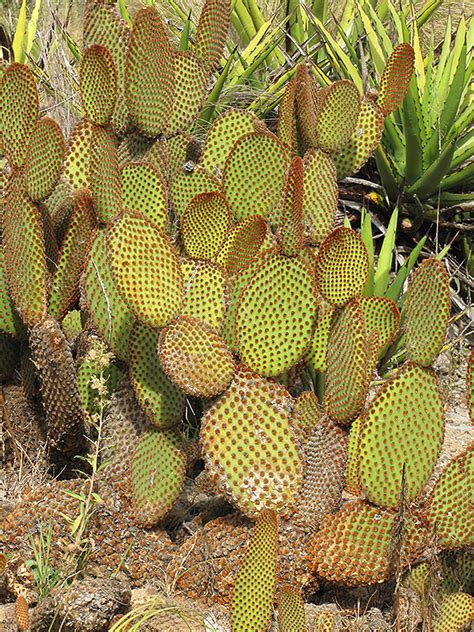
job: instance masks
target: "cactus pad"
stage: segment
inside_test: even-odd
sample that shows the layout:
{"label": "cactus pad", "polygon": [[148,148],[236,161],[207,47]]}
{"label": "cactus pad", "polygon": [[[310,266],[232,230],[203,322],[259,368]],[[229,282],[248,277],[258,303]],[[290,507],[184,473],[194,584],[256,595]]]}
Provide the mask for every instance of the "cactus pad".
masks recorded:
{"label": "cactus pad", "polygon": [[265,376],[276,376],[293,366],[303,355],[310,343],[314,320],[316,316],[317,304],[314,282],[308,266],[300,259],[289,259],[276,254],[264,261],[252,280],[248,284],[242,294],[236,317],[236,333],[243,362],[253,370]]}
{"label": "cactus pad", "polygon": [[170,193],[173,210],[177,217],[181,217],[191,201],[197,194],[215,192],[219,191],[220,185],[219,180],[204,169],[198,165],[190,173],[184,170],[178,171],[172,181]]}
{"label": "cactus pad", "polygon": [[278,613],[278,628],[280,632],[305,632],[306,628],[304,604],[300,591],[291,585],[286,584],[279,589],[277,601]]}
{"label": "cactus pad", "polygon": [[221,247],[228,230],[231,218],[230,210],[223,195],[215,193],[203,193],[196,196],[190,201],[183,215],[181,224],[183,245],[188,256],[194,259],[205,260],[213,259]]}
{"label": "cactus pad", "polygon": [[461,632],[466,629],[471,624],[474,619],[474,596],[464,593],[456,593],[446,596],[441,602],[438,615],[434,623],[434,632]]}
{"label": "cactus pad", "polygon": [[233,632],[246,632],[251,629],[258,630],[266,630],[271,617],[276,584],[276,571],[278,524],[278,518],[276,512],[272,510],[263,510],[259,516],[247,550],[244,557],[232,592],[231,603],[231,624]]}
{"label": "cactus pad", "polygon": [[341,227],[332,232],[322,243],[317,256],[315,268],[315,277],[317,286],[324,298],[336,307],[342,307],[355,297],[361,294],[367,282],[369,267],[368,253],[364,244],[359,236],[349,228]]}
{"label": "cactus pad", "polygon": [[106,223],[116,216],[122,210],[122,200],[118,159],[113,136],[109,131],[95,125],[92,132],[90,151],[90,167],[89,178],[91,194],[99,221]]}
{"label": "cactus pad", "polygon": [[360,96],[354,82],[343,80],[335,82],[319,91],[318,96],[316,123],[317,146],[325,151],[331,152],[339,149],[346,144],[354,131],[358,120],[360,105]]}
{"label": "cactus pad", "polygon": [[133,453],[131,470],[133,514],[137,523],[143,526],[150,527],[156,525],[171,508],[181,492],[184,482],[186,459],[185,454],[180,450],[177,435],[171,431],[160,431],[153,429],[144,432],[140,437]]}
{"label": "cactus pad", "polygon": [[38,202],[48,197],[52,192],[61,174],[65,153],[65,142],[60,126],[53,120],[46,117],[37,122],[32,134],[26,160],[26,181],[28,194],[33,202]]}
{"label": "cactus pad", "polygon": [[287,151],[280,141],[270,133],[260,133],[254,132],[241,137],[234,145],[226,161],[223,173],[222,187],[227,200],[237,220],[241,220],[252,214],[258,214],[266,218],[276,209],[279,199],[284,188],[289,160]]}
{"label": "cactus pad", "polygon": [[300,139],[305,147],[317,146],[317,140],[316,117],[317,113],[316,109],[319,95],[319,90],[314,78],[310,73],[309,66],[305,63],[301,63],[297,66],[294,80],[295,84],[296,111],[297,121],[297,129],[299,133]]}
{"label": "cactus pad", "polygon": [[320,150],[309,150],[304,157],[303,216],[304,235],[310,243],[319,243],[328,236],[335,221],[338,201],[337,173],[334,162],[330,156]]}
{"label": "cactus pad", "polygon": [[238,223],[230,230],[221,249],[215,259],[226,271],[230,278],[243,269],[253,261],[263,244],[267,233],[267,225],[264,219],[258,215],[253,215]]}
{"label": "cactus pad", "polygon": [[410,280],[407,295],[405,326],[407,357],[413,361],[423,366],[429,366],[440,351],[445,338],[450,311],[449,279],[444,264],[433,258],[425,260],[417,269]]}
{"label": "cactus pad", "polygon": [[366,328],[368,334],[374,330],[377,334],[379,354],[392,342],[398,330],[401,316],[396,304],[389,298],[374,296],[362,297],[359,302],[359,305],[364,317]]}
{"label": "cactus pad", "polygon": [[38,120],[39,102],[35,77],[30,69],[25,65],[13,62],[6,70],[0,82],[0,146],[12,167],[21,167],[25,160],[31,135]]}
{"label": "cactus pad", "polygon": [[223,341],[208,324],[189,316],[180,316],[160,333],[159,350],[160,361],[163,369],[170,379],[181,388],[184,393],[197,397],[213,397],[225,390],[232,380],[235,370],[235,365],[231,353]]}
{"label": "cactus pad", "polygon": [[112,55],[106,47],[94,45],[84,50],[81,63],[80,80],[81,97],[86,116],[94,123],[107,126],[114,111],[117,97],[117,73]]}
{"label": "cactus pad", "polygon": [[21,332],[21,323],[15,310],[10,295],[6,273],[4,253],[1,244],[0,246],[0,332],[14,336]]}
{"label": "cactus pad", "polygon": [[176,425],[183,417],[185,406],[185,398],[179,389],[166,377],[160,365],[157,348],[159,336],[159,331],[150,329],[144,325],[136,323],[130,338],[129,363],[131,382],[139,405],[153,424],[161,429]]}
{"label": "cactus pad", "polygon": [[207,262],[198,262],[184,259],[181,263],[183,274],[185,294],[180,314],[192,316],[208,324],[218,332],[221,328],[225,317],[227,300],[227,280],[221,268],[214,264]]}
{"label": "cactus pad", "polygon": [[403,469],[405,466],[405,499],[409,503],[418,495],[431,474],[440,452],[444,433],[444,404],[440,393],[437,379],[434,374],[413,364],[406,364],[395,377],[385,383],[379,391],[361,421],[359,477],[362,489],[370,501],[383,507],[397,507],[400,499]]}
{"label": "cactus pad", "polygon": [[410,83],[414,68],[415,54],[411,45],[406,43],[401,43],[395,47],[387,61],[379,85],[379,95],[377,101],[378,106],[385,116],[387,116],[396,110],[401,104],[407,92]]}
{"label": "cactus pad", "polygon": [[334,309],[330,304],[322,299],[319,304],[319,309],[310,346],[305,356],[305,362],[315,371],[325,372],[327,367],[327,360],[328,342],[331,329],[331,325],[333,317]]}
{"label": "cactus pad", "polygon": [[359,477],[360,455],[360,439],[362,423],[361,422],[361,417],[358,417],[352,422],[350,430],[347,454],[346,470],[345,475],[345,489],[350,493],[357,495],[361,495],[362,491],[361,492]]}
{"label": "cactus pad", "polygon": [[197,57],[190,51],[173,52],[175,90],[174,101],[168,125],[169,129],[169,133],[174,133],[188,129],[197,117],[204,100],[208,81],[208,77],[204,67]]}
{"label": "cactus pad", "polygon": [[195,52],[199,59],[201,59],[210,71],[214,70],[218,65],[222,55],[230,21],[230,4],[229,0],[206,0],[202,9],[197,28],[195,48]]}
{"label": "cactus pad", "polygon": [[74,129],[69,140],[64,168],[64,176],[72,189],[77,190],[84,188],[90,188],[90,150],[94,129],[94,125],[86,119],[83,119]]}
{"label": "cactus pad", "polygon": [[129,163],[122,167],[121,172],[121,180],[123,203],[124,210],[135,211],[139,211],[155,225],[160,228],[166,231],[169,225],[168,202],[166,184],[160,171],[152,165],[145,162],[139,163]]}
{"label": "cactus pad", "polygon": [[263,508],[272,508],[279,512],[284,512],[295,503],[302,480],[302,464],[290,426],[292,399],[284,387],[251,373],[240,372],[226,392],[208,409],[203,418],[200,437],[206,464],[210,472],[215,475],[237,507],[246,514],[256,516]]}
{"label": "cactus pad", "polygon": [[467,360],[466,381],[467,405],[471,423],[474,423],[474,350],[472,348]]}
{"label": "cactus pad", "polygon": [[126,64],[125,75],[126,98],[131,119],[136,126],[145,136],[155,137],[162,133],[166,130],[170,115],[170,110],[174,97],[174,72],[172,48],[165,29],[158,12],[154,7],[142,7],[136,14],[130,39]]}
{"label": "cactus pad", "polygon": [[179,312],[183,295],[183,281],[178,256],[165,234],[140,214],[127,212],[116,219],[108,234],[108,244],[111,268],[120,292],[138,319],[152,327],[163,327]]}
{"label": "cactus pad", "polygon": [[286,186],[285,184],[284,196],[281,213],[281,233],[280,237],[282,253],[288,256],[297,256],[301,250],[303,243],[303,227],[302,220],[303,198],[303,161],[299,156],[295,156],[292,160],[290,166]]}

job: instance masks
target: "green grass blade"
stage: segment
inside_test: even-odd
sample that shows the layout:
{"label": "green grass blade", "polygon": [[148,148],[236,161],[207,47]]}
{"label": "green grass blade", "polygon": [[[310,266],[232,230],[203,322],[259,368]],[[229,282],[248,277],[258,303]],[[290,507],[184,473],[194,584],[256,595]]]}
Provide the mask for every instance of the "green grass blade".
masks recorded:
{"label": "green grass blade", "polygon": [[374,281],[373,296],[384,296],[388,286],[392,264],[395,242],[395,238],[397,229],[398,215],[398,208],[395,208],[390,219],[380,252],[378,260],[377,267],[374,277]]}

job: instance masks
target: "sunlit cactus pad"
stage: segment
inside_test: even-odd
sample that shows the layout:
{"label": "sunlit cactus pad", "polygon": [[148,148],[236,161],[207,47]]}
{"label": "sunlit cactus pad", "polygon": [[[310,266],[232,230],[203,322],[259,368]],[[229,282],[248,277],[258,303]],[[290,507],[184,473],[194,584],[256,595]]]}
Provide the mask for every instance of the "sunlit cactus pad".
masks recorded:
{"label": "sunlit cactus pad", "polygon": [[328,342],[331,329],[331,325],[335,308],[322,299],[319,303],[319,307],[316,321],[311,342],[304,359],[306,364],[316,371],[325,372],[327,367],[327,360]]}
{"label": "sunlit cactus pad", "polygon": [[360,97],[356,86],[350,81],[343,80],[335,82],[319,91],[317,97],[317,107],[316,128],[317,140],[315,144],[320,148],[329,152],[339,149],[347,143],[356,126],[358,118],[360,105]]}
{"label": "sunlit cactus pad", "polygon": [[295,156],[292,160],[289,169],[288,176],[284,191],[280,220],[279,237],[282,253],[288,256],[297,256],[301,250],[303,243],[303,226],[302,222],[303,200],[303,161],[299,156]]}
{"label": "sunlit cactus pad", "polygon": [[349,228],[341,227],[332,232],[322,243],[318,252],[315,269],[316,284],[323,297],[330,303],[337,307],[342,307],[355,297],[361,294],[368,278],[369,264],[367,250],[359,235]]}
{"label": "sunlit cactus pad", "polygon": [[181,261],[181,267],[183,274],[184,290],[185,292],[180,314],[194,317],[209,324],[216,332],[220,331],[225,318],[228,298],[227,279],[221,267],[210,262],[185,259]]}
{"label": "sunlit cactus pad", "polygon": [[213,70],[219,63],[223,50],[230,22],[230,4],[229,0],[207,0],[204,5],[198,22],[195,48],[195,52],[198,58],[202,60],[209,70]]}
{"label": "sunlit cactus pad", "polygon": [[168,377],[188,395],[199,397],[213,397],[223,392],[231,382],[235,371],[235,364],[231,353],[220,336],[206,323],[190,316],[181,315],[168,326],[161,331],[159,342],[159,353],[161,365]]}
{"label": "sunlit cactus pad", "polygon": [[180,218],[184,213],[192,199],[199,194],[203,193],[218,192],[220,188],[220,183],[216,176],[213,175],[201,166],[197,165],[191,173],[183,169],[183,164],[181,164],[179,169],[172,179],[170,190],[170,195],[174,213]]}
{"label": "sunlit cactus pad", "polygon": [[405,324],[406,345],[408,358],[423,366],[429,366],[440,351],[446,335],[446,330],[450,312],[449,277],[443,264],[436,259],[432,258],[426,260],[417,268],[410,281],[407,297]]}
{"label": "sunlit cactus pad", "polygon": [[413,73],[415,58],[415,52],[411,45],[406,43],[401,43],[395,47],[387,61],[380,82],[377,104],[385,116],[387,116],[396,110],[401,104],[407,92]]}
{"label": "sunlit cactus pad", "polygon": [[406,517],[403,526],[403,543],[402,550],[394,550],[393,541],[394,528],[398,518],[396,513],[372,506],[362,501],[349,501],[336,514],[327,516],[315,538],[312,561],[313,571],[318,575],[328,580],[350,586],[368,585],[386,580],[393,574],[396,561],[403,567],[416,559],[426,545],[427,535],[420,522],[416,518]]}
{"label": "sunlit cactus pad", "polygon": [[183,281],[177,253],[164,233],[140,214],[126,212],[116,220],[109,230],[107,241],[110,255],[110,262],[114,278],[121,294],[138,319],[152,327],[163,327],[180,311],[183,295]]}
{"label": "sunlit cactus pad", "polygon": [[122,197],[121,192],[119,166],[114,137],[109,131],[104,128],[94,126],[91,138],[90,155],[90,172],[89,179],[91,192],[98,218],[102,223],[107,223],[117,215],[122,210]]}
{"label": "sunlit cactus pad", "polygon": [[276,512],[271,510],[264,510],[259,516],[247,550],[243,560],[233,589],[231,601],[231,620],[232,630],[236,632],[246,632],[251,629],[265,630],[268,625],[271,616],[276,585],[276,569],[278,524],[278,518]]}
{"label": "sunlit cactus pad", "polygon": [[231,215],[230,210],[223,195],[218,193],[203,193],[194,197],[187,206],[181,221],[182,240],[186,253],[190,258],[202,260],[212,260],[217,254],[222,245],[230,225]]}
{"label": "sunlit cactus pad", "polygon": [[65,153],[65,142],[60,126],[52,119],[45,117],[38,122],[33,130],[26,158],[26,178],[28,194],[33,202],[37,202],[49,197],[61,174]]}
{"label": "sunlit cactus pad", "polygon": [[210,472],[215,475],[237,507],[250,516],[256,516],[261,509],[271,508],[284,513],[295,503],[302,479],[302,464],[290,425],[292,401],[289,394],[284,387],[251,373],[241,372],[236,377],[230,387],[205,413],[201,429],[201,439],[205,461]]}
{"label": "sunlit cactus pad", "polygon": [[6,273],[3,249],[0,246],[0,332],[13,336],[21,331],[21,324],[19,320],[18,315],[13,305],[10,295]]}
{"label": "sunlit cactus pad", "polygon": [[393,340],[398,330],[401,317],[400,312],[395,303],[387,297],[371,296],[369,297],[363,297],[360,299],[359,306],[362,311],[365,323],[367,335],[374,331],[377,335],[378,351],[380,355]]}
{"label": "sunlit cactus pad", "polygon": [[277,599],[278,615],[278,629],[282,632],[305,632],[306,628],[304,604],[301,594],[298,590],[291,585],[286,584],[279,588]]}
{"label": "sunlit cactus pad", "polygon": [[304,157],[304,180],[303,203],[303,223],[305,236],[310,243],[319,243],[328,236],[335,221],[338,199],[338,193],[336,168],[334,162],[330,156],[321,150],[309,150]]}
{"label": "sunlit cactus pad", "polygon": [[405,501],[411,502],[420,492],[431,473],[439,455],[444,435],[444,405],[436,376],[431,372],[412,364],[406,364],[395,377],[386,382],[379,391],[361,420],[360,453],[359,475],[362,488],[368,499],[379,506],[388,507],[396,507],[400,501],[403,469],[405,473]]}
{"label": "sunlit cactus pad", "polygon": [[166,184],[160,171],[149,163],[145,162],[139,163],[129,163],[123,166],[121,170],[121,183],[123,203],[123,207],[127,210],[141,213],[158,227],[166,231],[169,225],[168,202],[168,198]]}
{"label": "sunlit cactus pad", "polygon": [[230,278],[246,267],[252,262],[263,245],[267,232],[267,225],[264,219],[258,215],[251,215],[235,225],[229,232],[220,250],[214,260],[225,269]]}
{"label": "sunlit cactus pad", "polygon": [[259,121],[252,112],[241,110],[230,110],[219,116],[213,124],[208,134],[201,158],[201,162],[202,166],[211,172],[215,170],[222,171],[227,157],[231,150],[234,143],[242,136],[255,131],[255,123]]}
{"label": "sunlit cactus pad", "polygon": [[173,106],[168,123],[168,133],[171,134],[188,129],[198,115],[204,100],[208,81],[208,75],[204,66],[194,54],[190,51],[181,51],[177,52],[173,52],[173,58],[175,89]]}
{"label": "sunlit cactus pad", "polygon": [[470,625],[474,619],[474,596],[464,593],[455,593],[444,598],[440,605],[439,612],[434,624],[434,632],[459,632],[466,629],[466,626]]}
{"label": "sunlit cactus pad", "polygon": [[81,63],[80,83],[82,102],[87,117],[94,123],[101,125],[107,125],[115,109],[117,97],[117,72],[112,55],[106,47],[94,45],[84,50]]}
{"label": "sunlit cactus pad", "polygon": [[277,376],[299,361],[310,344],[312,330],[317,308],[316,290],[310,268],[303,260],[276,255],[264,261],[242,293],[236,317],[236,334],[242,361],[253,370],[265,376]]}
{"label": "sunlit cactus pad", "polygon": [[472,349],[469,355],[467,360],[466,383],[467,400],[468,410],[470,417],[471,423],[474,423],[474,349]]}

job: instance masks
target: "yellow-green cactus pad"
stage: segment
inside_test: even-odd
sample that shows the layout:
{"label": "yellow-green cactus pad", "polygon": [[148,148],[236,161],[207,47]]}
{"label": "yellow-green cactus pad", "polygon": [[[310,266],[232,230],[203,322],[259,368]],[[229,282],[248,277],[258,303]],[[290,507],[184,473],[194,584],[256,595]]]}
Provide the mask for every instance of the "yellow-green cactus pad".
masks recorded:
{"label": "yellow-green cactus pad", "polygon": [[125,210],[140,212],[156,226],[166,231],[169,226],[168,201],[167,187],[161,172],[151,164],[146,162],[130,163],[123,166],[121,170],[121,181],[123,204]]}
{"label": "yellow-green cactus pad", "polygon": [[402,487],[402,475],[405,468],[405,501],[410,502],[417,497],[431,474],[440,452],[444,435],[444,405],[436,376],[431,372],[412,364],[406,364],[395,377],[387,381],[379,391],[361,420],[360,453],[359,476],[362,489],[369,501],[383,507],[394,508],[398,506]]}
{"label": "yellow-green cactus pad", "polygon": [[317,309],[316,291],[312,274],[309,268],[303,260],[276,255],[265,260],[241,295],[240,303],[237,311],[235,327],[242,361],[254,371],[266,376],[276,376],[287,370],[301,359],[310,343]]}
{"label": "yellow-green cactus pad", "polygon": [[128,48],[125,72],[125,83],[127,104],[132,122],[145,136],[155,137],[164,132],[167,128],[173,105],[175,89],[174,80],[174,69],[172,48],[168,36],[156,7],[148,6],[140,9],[136,14]]}
{"label": "yellow-green cactus pad", "polygon": [[236,367],[231,353],[220,336],[206,323],[190,316],[181,315],[161,332],[159,342],[159,355],[162,368],[166,375],[188,395],[199,397],[213,397],[223,392],[233,379]]}
{"label": "yellow-green cactus pad", "polygon": [[116,219],[108,233],[108,247],[111,268],[119,291],[138,319],[152,327],[163,327],[177,315],[181,306],[183,295],[183,281],[178,256],[165,233],[140,214],[126,212]]}
{"label": "yellow-green cactus pad", "polygon": [[329,235],[335,222],[338,202],[338,192],[336,168],[333,159],[327,154],[320,150],[309,150],[304,157],[303,200],[303,228],[306,241],[313,244],[318,244]]}
{"label": "yellow-green cactus pad", "polygon": [[336,151],[341,148],[348,142],[356,127],[358,120],[360,105],[360,96],[354,82],[343,80],[335,82],[319,91],[316,124],[316,134],[317,140],[316,144],[319,148],[329,152]]}
{"label": "yellow-green cactus pad", "polygon": [[360,416],[352,422],[350,430],[347,455],[345,479],[345,489],[350,493],[356,495],[361,495],[362,491],[360,485],[359,477],[360,455],[360,440],[362,425]]}
{"label": "yellow-green cactus pad", "polygon": [[90,188],[90,163],[91,147],[94,130],[94,126],[89,120],[84,119],[75,127],[69,140],[64,168],[64,175],[67,182],[73,190],[79,190],[83,188]]}
{"label": "yellow-green cactus pad", "polygon": [[72,213],[67,231],[62,244],[51,286],[48,310],[50,314],[60,321],[73,306],[79,297],[79,284],[93,240],[96,222],[93,204],[89,196],[84,193],[77,196],[75,207]]}
{"label": "yellow-green cactus pad", "polygon": [[10,294],[6,272],[4,252],[0,244],[0,333],[15,336],[21,333],[22,326],[13,304]]}
{"label": "yellow-green cactus pad", "polygon": [[446,335],[446,331],[450,313],[449,279],[444,264],[433,257],[422,262],[413,275],[408,286],[406,309],[404,326],[405,332],[407,357],[422,366],[429,366],[441,350]]}
{"label": "yellow-green cactus pad", "polygon": [[303,198],[303,161],[299,156],[295,156],[291,162],[284,192],[284,196],[281,213],[280,238],[282,253],[288,256],[297,256],[301,250],[303,243],[303,227],[302,220]]}
{"label": "yellow-green cactus pad", "polygon": [[327,356],[329,335],[331,330],[331,324],[334,311],[334,307],[322,299],[319,304],[319,308],[314,330],[310,345],[305,357],[305,361],[313,370],[322,372],[326,371],[327,365]]}
{"label": "yellow-green cactus pad", "polygon": [[[176,174],[184,165],[186,161],[187,146],[188,146],[190,139],[187,134],[177,134],[166,141],[166,160],[164,173],[168,182],[171,182]],[[156,166],[157,166],[156,162],[153,163],[151,156],[157,154],[157,144],[155,143],[146,158]]]}
{"label": "yellow-green cactus pad", "polygon": [[414,68],[415,53],[411,45],[407,43],[401,43],[396,46],[387,61],[380,81],[379,90],[379,95],[377,101],[378,106],[385,116],[387,116],[396,110],[401,104],[408,90]]}
{"label": "yellow-green cactus pad", "polygon": [[435,620],[434,625],[434,632],[464,632],[474,620],[474,597],[466,593],[457,593],[446,596],[441,602],[438,615]]}
{"label": "yellow-green cactus pad", "polygon": [[361,412],[366,399],[372,376],[373,367],[370,361],[367,334],[363,314],[357,301],[353,301],[342,310],[337,312],[332,320],[328,343],[328,347],[326,363],[324,407],[329,416],[341,424],[350,423]]}
{"label": "yellow-green cactus pad", "polygon": [[65,153],[65,142],[60,126],[52,119],[45,117],[37,123],[32,133],[26,159],[26,180],[28,195],[34,203],[45,199],[51,194],[61,175]]}
{"label": "yellow-green cactus pad", "polygon": [[203,61],[210,72],[219,65],[223,51],[230,22],[230,4],[229,0],[206,0],[203,6],[198,23],[196,36],[195,51],[196,56]]}
{"label": "yellow-green cactus pad", "polygon": [[469,550],[463,551],[448,551],[443,552],[440,556],[440,569],[443,579],[440,587],[440,591],[445,594],[461,591],[464,591],[472,594],[474,587],[474,558]]}
{"label": "yellow-green cactus pad", "polygon": [[321,418],[322,414],[321,408],[317,397],[313,391],[304,391],[297,396],[294,402],[292,421],[294,431],[299,437],[303,447],[314,429],[318,424]]}
{"label": "yellow-green cactus pad", "polygon": [[157,524],[171,508],[181,492],[184,483],[186,462],[185,454],[180,448],[178,436],[172,431],[161,431],[153,429],[144,432],[140,437],[133,452],[131,468],[132,498],[133,515],[136,522],[142,526],[151,527]]}
{"label": "yellow-green cactus pad", "polygon": [[211,260],[215,257],[222,245],[229,228],[231,219],[231,213],[225,198],[222,194],[214,192],[212,193],[203,193],[196,196],[189,203],[183,215],[181,223],[181,233],[183,245],[187,255],[191,258],[201,260]]}
{"label": "yellow-green cactus pad", "polygon": [[474,444],[472,444],[448,463],[438,479],[430,497],[427,515],[432,529],[436,536],[436,543],[441,548],[460,548],[472,545],[474,541],[472,513],[474,468]]}
{"label": "yellow-green cactus pad", "polygon": [[277,571],[277,553],[278,519],[276,512],[271,510],[264,510],[259,516],[247,550],[245,554],[234,585],[231,598],[231,626],[233,632],[263,631],[267,629],[271,618],[276,585]]}
{"label": "yellow-green cactus pad", "polygon": [[367,281],[369,269],[369,262],[367,250],[360,236],[349,228],[341,227],[332,232],[322,243],[317,255],[315,267],[315,278],[318,289],[326,300],[336,307],[343,307],[353,298],[361,295]]}
{"label": "yellow-green cactus pad", "polygon": [[99,45],[105,47],[110,53],[112,57],[117,76],[117,90],[115,108],[110,122],[115,132],[122,135],[127,129],[129,117],[125,96],[125,68],[127,48],[130,32],[126,24],[120,17],[115,6],[93,3],[86,9],[84,19],[84,46]]}
{"label": "yellow-green cactus pad", "polygon": [[104,128],[94,126],[91,139],[90,156],[90,188],[94,204],[99,221],[106,223],[115,217],[122,209],[122,200],[118,159],[113,137],[111,133]]}
{"label": "yellow-green cactus pad", "polygon": [[398,517],[397,513],[369,505],[362,501],[349,501],[336,513],[327,515],[313,543],[313,570],[319,577],[348,586],[369,585],[389,579],[395,573],[394,554],[403,567],[414,561],[427,544],[427,534],[420,521],[414,517],[406,517],[402,527],[402,550],[393,551],[393,534]]}
{"label": "yellow-green cactus pad", "polygon": [[26,158],[29,142],[38,118],[39,103],[36,80],[31,70],[25,64],[13,63],[8,67],[0,81],[0,146],[12,167],[18,167],[22,166]]}
{"label": "yellow-green cactus pad", "polygon": [[357,123],[354,131],[346,144],[341,148],[334,152],[333,156],[337,171],[337,175],[338,181],[357,172],[358,172],[371,156],[379,144],[381,139],[384,126],[384,115],[378,106],[369,97],[362,97]]}
{"label": "yellow-green cactus pad", "polygon": [[43,225],[40,213],[27,195],[24,178],[20,173],[12,177],[4,193],[2,209],[2,234],[6,273],[12,299],[25,325],[32,327],[43,319],[46,315],[46,281],[47,273]]}
{"label": "yellow-green cactus pad", "polygon": [[0,383],[10,379],[17,365],[20,352],[20,346],[18,341],[6,334],[0,332]]}
{"label": "yellow-green cactus pad", "polygon": [[128,356],[129,344],[129,339],[135,318],[132,312],[119,293],[109,265],[107,254],[106,236],[105,231],[99,230],[96,234],[86,265],[82,281],[82,295],[86,310],[95,328],[117,357],[122,360],[126,360]]}
{"label": "yellow-green cactus pad", "polygon": [[206,93],[208,81],[208,75],[203,65],[195,55],[190,51],[173,52],[174,71],[175,91],[174,100],[169,119],[168,128],[168,133],[172,134],[180,131],[184,131],[189,128],[197,117],[202,106]]}
{"label": "yellow-green cactus pad", "polygon": [[469,355],[467,360],[466,381],[467,405],[471,423],[474,423],[474,349],[472,349]]}
{"label": "yellow-green cactus pad", "polygon": [[278,135],[281,141],[296,152],[298,147],[297,140],[297,125],[296,102],[296,83],[294,79],[287,82],[281,101],[279,105],[278,118]]}
{"label": "yellow-green cactus pad", "polygon": [[202,421],[200,438],[207,467],[233,503],[246,515],[255,516],[264,508],[273,509],[280,513],[286,513],[296,502],[302,481],[303,469],[300,454],[291,428],[292,400],[287,390],[280,385],[250,372],[240,371],[228,389],[206,412]]}
{"label": "yellow-green cactus pad", "polygon": [[273,134],[254,132],[241,137],[234,145],[225,163],[223,174],[222,188],[228,202],[237,220],[241,220],[251,215],[258,214],[265,218],[269,217],[276,208],[286,182],[286,175],[289,164],[289,155],[282,143]]}
{"label": "yellow-green cactus pad", "polygon": [[181,265],[184,284],[184,300],[179,314],[192,316],[207,323],[219,333],[224,321],[228,296],[227,279],[221,267],[209,262],[182,260]]}
{"label": "yellow-green cactus pad", "polygon": [[255,116],[252,112],[244,110],[235,110],[231,109],[220,115],[213,124],[209,132],[201,158],[201,162],[202,166],[212,173],[216,170],[219,174],[223,170],[225,162],[235,142],[242,136],[255,131],[255,124],[257,120]]}
{"label": "yellow-green cactus pad", "polygon": [[373,331],[377,332],[378,352],[378,357],[382,355],[387,347],[393,340],[398,330],[401,316],[396,304],[391,300],[385,297],[369,296],[371,297],[362,297],[359,302],[359,306],[363,313],[366,327],[367,334]]}
{"label": "yellow-green cactus pad", "polygon": [[173,210],[178,218],[182,216],[192,199],[197,195],[203,193],[218,192],[220,188],[220,183],[218,179],[200,166],[198,164],[191,173],[183,169],[178,170],[171,183],[170,194]]}
{"label": "yellow-green cactus pad", "polygon": [[215,259],[216,262],[222,266],[231,278],[247,266],[254,260],[264,243],[267,232],[267,225],[264,219],[258,215],[252,215],[237,224],[231,229]]}
{"label": "yellow-green cactus pad", "polygon": [[112,55],[107,48],[94,44],[84,50],[81,62],[80,77],[80,89],[83,106],[86,116],[94,123],[101,125],[107,125],[115,109],[117,97],[117,73]]}
{"label": "yellow-green cactus pad", "polygon": [[280,587],[277,598],[278,616],[278,628],[280,632],[305,632],[306,628],[305,612],[303,599],[300,591],[293,586],[287,584]]}
{"label": "yellow-green cactus pad", "polygon": [[317,106],[319,94],[319,90],[314,78],[310,73],[309,66],[305,63],[301,63],[297,66],[295,78],[297,124],[297,128],[302,142],[305,147],[312,147],[317,145],[317,132],[316,128],[317,118]]}

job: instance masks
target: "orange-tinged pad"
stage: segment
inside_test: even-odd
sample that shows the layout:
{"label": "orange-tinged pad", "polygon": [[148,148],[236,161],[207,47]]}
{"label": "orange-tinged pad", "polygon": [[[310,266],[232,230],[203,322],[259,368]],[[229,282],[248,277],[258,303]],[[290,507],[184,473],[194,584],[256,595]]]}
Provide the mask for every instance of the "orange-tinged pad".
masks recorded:
{"label": "orange-tinged pad", "polygon": [[230,277],[232,277],[249,265],[254,260],[263,244],[267,233],[267,225],[264,219],[258,215],[253,215],[238,223],[230,230],[220,250],[215,257],[215,261],[222,266]]}
{"label": "orange-tinged pad", "polygon": [[396,110],[401,104],[408,90],[414,68],[415,54],[411,45],[407,43],[401,43],[396,46],[387,61],[380,82],[377,104],[385,116],[387,116]]}
{"label": "orange-tinged pad", "polygon": [[196,35],[195,53],[204,63],[210,71],[214,70],[220,62],[224,47],[230,23],[230,0],[206,0],[203,6],[198,23]]}
{"label": "orange-tinged pad", "polygon": [[285,188],[281,214],[280,238],[282,253],[288,256],[297,256],[303,245],[303,225],[302,221],[303,199],[303,161],[299,156],[295,156],[290,165],[288,176]]}
{"label": "orange-tinged pad", "polygon": [[337,171],[333,159],[326,153],[320,150],[308,150],[304,157],[303,200],[302,218],[305,241],[314,244],[318,244],[329,235],[336,219],[338,200]]}
{"label": "orange-tinged pad", "polygon": [[197,165],[191,173],[183,169],[178,169],[175,174],[171,182],[170,193],[173,211],[178,218],[182,217],[191,200],[197,195],[203,193],[218,192],[220,188],[220,181],[199,165]]}
{"label": "orange-tinged pad", "polygon": [[222,245],[229,228],[231,217],[231,213],[225,198],[222,194],[215,192],[198,194],[190,201],[182,218],[181,226],[182,230],[182,240],[186,253],[190,258],[202,260],[211,260],[215,257]]}
{"label": "orange-tinged pad", "polygon": [[84,50],[81,62],[80,77],[80,88],[82,101],[86,116],[94,123],[101,125],[107,125],[115,109],[117,97],[117,72],[112,55],[107,48],[94,44]]}
{"label": "orange-tinged pad", "polygon": [[168,125],[168,134],[175,134],[176,132],[185,131],[190,127],[197,117],[201,109],[206,93],[208,81],[208,75],[203,64],[199,60],[191,51],[173,51],[175,91],[173,105]]}
{"label": "orange-tinged pad", "polygon": [[33,202],[38,202],[48,197],[52,192],[60,177],[64,161],[66,148],[64,138],[60,127],[53,119],[46,117],[38,121],[32,133],[26,159],[26,175],[28,195]]}

